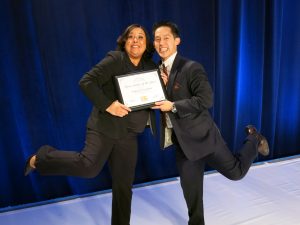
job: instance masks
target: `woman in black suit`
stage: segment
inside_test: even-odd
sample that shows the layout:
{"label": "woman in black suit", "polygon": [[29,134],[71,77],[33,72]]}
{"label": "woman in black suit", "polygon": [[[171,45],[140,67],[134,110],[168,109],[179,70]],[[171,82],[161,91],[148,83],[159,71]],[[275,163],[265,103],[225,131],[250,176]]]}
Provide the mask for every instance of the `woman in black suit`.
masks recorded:
{"label": "woman in black suit", "polygon": [[107,160],[108,162],[112,178],[112,192],[113,196],[112,205],[112,225],[128,225],[130,220],[132,192],[132,185],[134,178],[137,156],[137,134],[143,131],[149,118],[153,117],[153,113],[149,109],[132,112],[128,107],[120,103],[117,99],[117,93],[114,84],[114,76],[140,71],[156,69],[156,64],[152,61],[153,47],[146,30],[141,25],[133,24],[128,27],[119,38],[117,42],[117,51],[110,51],[102,60],[83,76],[79,83],[80,87],[84,93],[93,104],[93,108],[87,123],[86,139],[84,148],[81,152],[65,151],[58,150],[51,146],[46,145],[41,147],[35,154],[28,159],[25,168],[25,176],[34,170],[43,175],[58,175],[77,176],[87,178],[91,178],[97,176]]}

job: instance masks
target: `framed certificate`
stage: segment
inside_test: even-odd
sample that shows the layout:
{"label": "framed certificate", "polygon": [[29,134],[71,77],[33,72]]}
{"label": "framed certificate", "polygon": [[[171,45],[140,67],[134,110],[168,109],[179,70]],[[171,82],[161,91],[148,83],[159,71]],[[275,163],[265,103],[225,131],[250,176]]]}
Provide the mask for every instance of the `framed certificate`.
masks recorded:
{"label": "framed certificate", "polygon": [[161,101],[166,99],[165,89],[162,82],[160,78],[157,70],[153,70],[149,71],[145,71],[136,73],[115,76],[116,86],[118,93],[120,102],[129,107],[132,111],[148,108],[154,105],[154,102]]}

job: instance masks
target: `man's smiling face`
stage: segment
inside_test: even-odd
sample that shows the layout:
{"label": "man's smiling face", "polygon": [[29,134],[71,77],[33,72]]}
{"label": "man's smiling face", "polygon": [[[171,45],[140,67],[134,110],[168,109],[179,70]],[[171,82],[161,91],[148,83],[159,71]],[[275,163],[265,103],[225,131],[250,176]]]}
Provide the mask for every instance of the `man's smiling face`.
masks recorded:
{"label": "man's smiling face", "polygon": [[163,61],[164,61],[177,51],[177,46],[178,46],[180,42],[180,38],[178,37],[174,37],[174,36],[171,31],[171,28],[170,28],[166,26],[163,26],[156,29],[154,35],[154,46],[157,52]]}

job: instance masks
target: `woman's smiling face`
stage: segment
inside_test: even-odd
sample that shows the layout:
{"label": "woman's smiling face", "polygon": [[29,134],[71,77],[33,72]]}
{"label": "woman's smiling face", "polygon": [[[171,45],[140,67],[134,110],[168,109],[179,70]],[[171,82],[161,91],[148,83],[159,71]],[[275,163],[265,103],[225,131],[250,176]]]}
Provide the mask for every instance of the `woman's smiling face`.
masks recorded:
{"label": "woman's smiling face", "polygon": [[132,59],[137,60],[142,58],[142,56],[146,49],[146,44],[147,40],[146,39],[146,35],[142,29],[140,28],[134,28],[128,35],[125,44],[125,50],[127,53],[130,59]]}

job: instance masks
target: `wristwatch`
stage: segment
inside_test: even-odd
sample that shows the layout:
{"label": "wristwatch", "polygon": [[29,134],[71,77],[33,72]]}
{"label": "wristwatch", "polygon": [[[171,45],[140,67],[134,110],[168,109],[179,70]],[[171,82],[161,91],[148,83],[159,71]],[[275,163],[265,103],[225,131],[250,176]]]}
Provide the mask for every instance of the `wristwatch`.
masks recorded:
{"label": "wristwatch", "polygon": [[177,113],[177,110],[174,102],[171,109],[172,114],[173,113]]}

